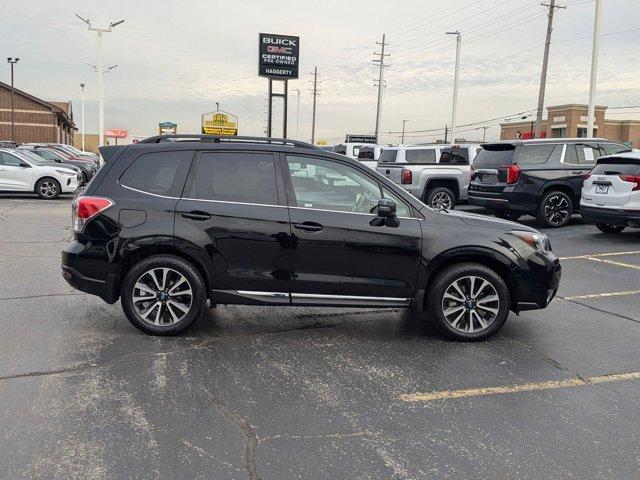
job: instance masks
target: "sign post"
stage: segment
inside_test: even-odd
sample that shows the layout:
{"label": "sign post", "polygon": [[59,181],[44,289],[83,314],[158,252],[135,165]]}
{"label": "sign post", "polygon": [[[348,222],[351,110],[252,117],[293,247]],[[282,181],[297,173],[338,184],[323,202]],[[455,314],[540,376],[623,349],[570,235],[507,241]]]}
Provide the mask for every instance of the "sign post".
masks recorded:
{"label": "sign post", "polygon": [[[268,78],[268,109],[267,136],[272,137],[272,110],[273,97],[283,98],[283,109],[284,113],[283,124],[283,137],[287,139],[288,95],[288,79],[298,79],[299,57],[299,37],[283,35],[259,33],[259,64],[258,75]],[[273,93],[273,80],[283,81],[283,93]]]}

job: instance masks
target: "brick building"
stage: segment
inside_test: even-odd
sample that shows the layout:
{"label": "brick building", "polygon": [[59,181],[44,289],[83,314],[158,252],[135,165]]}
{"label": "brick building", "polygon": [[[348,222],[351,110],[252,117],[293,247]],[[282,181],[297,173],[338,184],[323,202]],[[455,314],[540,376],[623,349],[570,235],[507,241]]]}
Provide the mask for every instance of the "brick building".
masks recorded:
{"label": "brick building", "polygon": [[[15,116],[15,139],[18,143],[37,142],[48,142],[73,144],[74,133],[77,129],[73,121],[72,102],[47,102],[15,88],[14,106]],[[11,86],[0,81],[0,140],[12,140],[11,103]]]}
{"label": "brick building", "polygon": [[[586,138],[588,105],[566,104],[568,105],[551,106],[547,108],[547,119],[543,119],[541,136],[548,138]],[[621,120],[607,119],[605,115],[607,106],[595,106],[594,136],[627,143],[635,148],[640,147],[640,120]],[[531,138],[535,127],[534,121],[528,120],[501,124],[501,140],[514,140],[520,131],[520,138],[525,139]]]}

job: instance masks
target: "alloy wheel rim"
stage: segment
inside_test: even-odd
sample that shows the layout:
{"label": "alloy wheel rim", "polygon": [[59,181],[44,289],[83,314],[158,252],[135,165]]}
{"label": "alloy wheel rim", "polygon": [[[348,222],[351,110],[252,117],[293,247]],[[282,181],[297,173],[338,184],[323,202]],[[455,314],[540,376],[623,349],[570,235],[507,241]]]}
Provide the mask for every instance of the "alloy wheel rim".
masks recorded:
{"label": "alloy wheel rim", "polygon": [[500,305],[500,301],[496,288],[486,279],[475,276],[464,276],[453,281],[445,290],[441,307],[446,321],[455,330],[466,333],[477,333],[485,330],[491,326],[498,316]]}
{"label": "alloy wheel rim", "polygon": [[146,323],[156,326],[171,326],[183,320],[190,311],[193,300],[193,291],[191,285],[184,275],[171,268],[162,267],[152,269],[145,272],[140,276],[134,285],[132,293],[132,302],[138,316]]}
{"label": "alloy wheel rim", "polygon": [[432,200],[431,205],[435,210],[450,209],[452,202],[451,197],[447,193],[443,192],[439,192],[434,195]]}
{"label": "alloy wheel rim", "polygon": [[568,218],[570,214],[569,209],[569,203],[566,198],[558,195],[553,195],[546,203],[544,209],[544,215],[551,224],[558,225],[564,223]]}
{"label": "alloy wheel rim", "polygon": [[51,197],[55,195],[57,191],[57,188],[55,184],[51,181],[46,181],[41,184],[40,189],[41,194],[46,197]]}

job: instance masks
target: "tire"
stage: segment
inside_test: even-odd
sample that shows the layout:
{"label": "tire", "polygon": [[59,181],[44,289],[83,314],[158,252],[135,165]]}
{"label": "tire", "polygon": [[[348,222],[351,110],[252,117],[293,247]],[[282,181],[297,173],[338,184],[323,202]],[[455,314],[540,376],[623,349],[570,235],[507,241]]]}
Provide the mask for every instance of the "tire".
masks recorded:
{"label": "tire", "polygon": [[453,192],[449,189],[445,187],[437,187],[428,191],[425,198],[425,203],[435,210],[440,210],[444,208],[448,210],[452,210],[455,208],[456,198]]}
{"label": "tire", "polygon": [[622,232],[626,227],[624,226],[613,225],[601,223],[596,223],[595,225],[601,232],[609,234],[617,234]]}
{"label": "tire", "polygon": [[565,193],[561,191],[551,191],[544,194],[539,204],[536,215],[536,218],[540,226],[551,228],[556,228],[564,226],[570,221],[573,210],[573,203],[570,197]]}
{"label": "tire", "polygon": [[36,183],[35,188],[35,193],[41,198],[48,200],[52,200],[57,198],[61,192],[61,187],[59,183],[56,179],[49,177],[39,179]]}
{"label": "tire", "polygon": [[[503,279],[493,270],[483,265],[472,263],[454,264],[438,273],[431,283],[427,295],[427,312],[438,329],[448,338],[458,341],[482,341],[492,336],[502,328],[508,316],[510,308],[510,295],[509,290]],[[456,283],[465,295],[461,295],[455,288]],[[470,293],[471,287],[474,287],[475,301]],[[454,298],[464,299],[464,302],[457,302]]]}
{"label": "tire", "polygon": [[511,221],[516,221],[521,218],[522,214],[514,212],[508,211],[495,211],[494,213],[495,217]]}
{"label": "tire", "polygon": [[[121,302],[125,315],[134,326],[147,334],[167,336],[179,334],[188,328],[202,316],[206,306],[205,283],[200,273],[188,262],[174,255],[156,255],[144,259],[132,267],[127,274],[121,287]],[[163,269],[169,270],[164,278]],[[187,290],[191,290],[191,296],[186,294]]]}

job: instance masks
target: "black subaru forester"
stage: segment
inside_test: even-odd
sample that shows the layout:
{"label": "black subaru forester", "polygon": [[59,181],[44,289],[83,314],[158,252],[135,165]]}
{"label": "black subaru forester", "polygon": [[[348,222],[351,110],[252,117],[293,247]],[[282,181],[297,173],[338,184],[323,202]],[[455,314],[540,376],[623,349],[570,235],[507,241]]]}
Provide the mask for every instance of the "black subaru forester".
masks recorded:
{"label": "black subaru forester", "polygon": [[240,304],[290,306],[407,307],[426,314],[449,338],[470,341],[486,339],[500,330],[510,311],[546,308],[558,289],[561,268],[546,236],[533,229],[507,221],[469,214],[433,211],[393,183],[355,161],[302,142],[269,138],[174,135],[153,137],[134,145],[101,148],[106,164],[73,202],[74,241],[62,251],[62,273],[69,285],[114,304],[120,298],[124,312],[133,325],[148,334],[171,335],[182,332],[202,316],[207,304]]}

